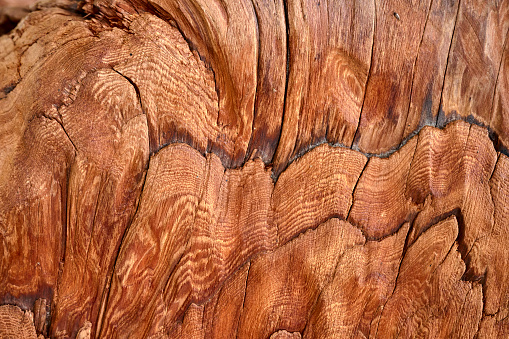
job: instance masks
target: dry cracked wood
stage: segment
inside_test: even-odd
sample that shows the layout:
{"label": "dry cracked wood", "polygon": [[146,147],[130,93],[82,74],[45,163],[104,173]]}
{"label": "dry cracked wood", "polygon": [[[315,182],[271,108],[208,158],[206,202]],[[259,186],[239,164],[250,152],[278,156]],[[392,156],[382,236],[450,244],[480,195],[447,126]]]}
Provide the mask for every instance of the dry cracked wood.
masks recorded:
{"label": "dry cracked wood", "polygon": [[509,141],[509,54],[506,43],[509,26],[509,1],[424,1],[416,3],[396,1],[107,0],[85,1],[52,0],[38,3],[8,18],[17,25],[0,39],[0,305],[0,336],[68,338],[338,338],[355,337],[504,338],[509,336],[509,159],[507,149]]}

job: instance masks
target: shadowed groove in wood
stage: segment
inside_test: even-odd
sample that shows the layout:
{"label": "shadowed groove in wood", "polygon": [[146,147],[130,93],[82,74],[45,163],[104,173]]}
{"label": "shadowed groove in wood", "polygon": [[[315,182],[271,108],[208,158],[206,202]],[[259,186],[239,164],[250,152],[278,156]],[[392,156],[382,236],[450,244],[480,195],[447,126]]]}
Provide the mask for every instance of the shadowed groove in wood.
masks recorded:
{"label": "shadowed groove in wood", "polygon": [[[7,88],[0,98],[0,178],[1,300],[30,310],[39,302],[35,325],[38,334],[61,337],[87,336],[180,337],[300,337],[421,335],[439,337],[506,336],[508,301],[506,234],[507,168],[505,118],[507,114],[507,0],[484,7],[480,1],[426,1],[413,6],[392,1],[323,2],[203,1],[167,0],[101,1],[79,3],[87,18],[50,4],[28,15],[10,35],[1,37],[0,88]],[[41,301],[43,297],[51,307],[51,324],[44,330]],[[400,53],[386,53],[401,42]]]}
{"label": "shadowed groove in wood", "polygon": [[[468,141],[468,136],[472,134],[471,129],[473,128],[482,132],[482,130],[477,128],[477,126],[470,126],[464,123],[459,122],[448,126],[445,131],[441,131],[437,129],[428,129],[425,131],[434,132],[439,136],[445,133],[449,134],[454,135],[454,133],[460,133],[463,137],[464,142]],[[417,142],[413,142],[406,145],[405,147],[411,150],[416,147]],[[320,149],[316,149],[311,151],[309,155],[319,156]],[[299,166],[301,162],[304,162],[306,158],[304,157],[301,161],[294,163],[288,170],[290,171],[292,166],[293,167]],[[393,161],[397,164],[399,160],[393,156],[386,160]],[[412,152],[410,153],[411,156],[406,163],[409,165],[413,162],[409,161],[413,159]],[[483,133],[485,140],[489,140],[486,132]],[[404,183],[406,183],[407,179],[405,175],[401,180]],[[457,137],[453,139],[461,142],[462,138],[457,138]],[[380,211],[380,208],[374,208],[375,211]],[[433,140],[432,136],[431,138],[425,138],[428,140]],[[384,234],[384,238],[386,238],[388,234]],[[465,148],[465,144],[463,144],[462,147]],[[309,163],[317,163],[315,161],[311,162]],[[467,223],[464,227],[468,227]],[[277,228],[281,229],[281,225]],[[403,245],[404,241],[400,244]],[[486,154],[483,151],[482,154]],[[409,171],[408,167],[406,171]],[[489,171],[488,174],[492,174]],[[310,180],[313,181],[312,177]],[[413,227],[416,228],[415,224]],[[426,211],[426,208],[423,209]],[[397,155],[399,154],[395,154],[395,156]],[[280,178],[283,179],[284,177]],[[488,144],[489,146],[489,141]],[[355,192],[354,195],[355,197]],[[442,200],[444,199],[439,199]],[[383,207],[382,210],[383,212]],[[390,204],[390,200],[389,201]]]}

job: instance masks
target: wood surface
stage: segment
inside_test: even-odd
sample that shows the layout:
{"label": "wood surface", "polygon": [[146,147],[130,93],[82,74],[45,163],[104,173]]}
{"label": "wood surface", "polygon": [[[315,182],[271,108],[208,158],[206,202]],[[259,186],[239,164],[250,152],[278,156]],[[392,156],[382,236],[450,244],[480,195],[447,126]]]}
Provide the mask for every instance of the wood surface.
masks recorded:
{"label": "wood surface", "polygon": [[33,4],[0,0],[0,149],[0,338],[25,338],[509,338],[509,50],[509,0],[346,1],[308,0],[47,0]]}

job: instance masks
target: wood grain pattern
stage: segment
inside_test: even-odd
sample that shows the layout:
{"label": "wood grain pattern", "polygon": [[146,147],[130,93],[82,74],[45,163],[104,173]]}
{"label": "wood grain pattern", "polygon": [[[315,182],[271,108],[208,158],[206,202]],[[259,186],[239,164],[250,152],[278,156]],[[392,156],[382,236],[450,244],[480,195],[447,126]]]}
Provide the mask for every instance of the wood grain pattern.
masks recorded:
{"label": "wood grain pattern", "polygon": [[289,64],[286,100],[281,138],[274,158],[275,172],[280,173],[288,161],[305,152],[310,145],[323,142],[338,143],[345,145],[351,145],[358,123],[371,57],[371,46],[374,26],[373,13],[373,5],[371,1],[345,2],[335,3],[327,1],[293,1],[287,3],[288,23],[288,46]]}
{"label": "wood grain pattern", "polygon": [[377,153],[387,151],[402,140],[406,119],[399,118],[408,114],[409,100],[412,87],[412,80],[416,60],[418,56],[421,38],[423,35],[431,1],[402,2],[396,1],[375,1],[375,13],[376,17],[375,32],[372,49],[372,57],[367,85],[359,124],[353,146],[357,147],[364,152]]}
{"label": "wood grain pattern", "polygon": [[425,232],[408,248],[400,265],[394,291],[383,309],[377,331],[377,335],[384,337],[404,336],[409,337],[421,336],[426,337],[473,337],[476,332],[482,314],[482,291],[480,285],[462,281],[461,277],[466,267],[462,260],[455,240],[458,236],[458,227],[455,217],[453,216],[433,226]]}
{"label": "wood grain pattern", "polygon": [[380,313],[384,308],[388,298],[393,290],[398,274],[398,267],[401,259],[409,226],[407,223],[397,232],[381,241],[374,241],[366,242],[361,246],[356,246],[342,256],[337,264],[334,278],[330,284],[323,290],[309,319],[309,325],[304,331],[304,336],[314,336],[323,338],[353,336],[377,336],[376,326],[380,326]]}
{"label": "wood grain pattern", "polygon": [[346,219],[352,203],[352,193],[355,185],[367,160],[364,156],[348,149],[331,147],[327,145],[317,147],[294,163],[290,165],[286,171],[282,173],[274,188],[272,197],[273,219],[278,228],[279,243],[284,244],[296,234],[300,233],[310,228],[314,228],[333,216]]}
{"label": "wood grain pattern", "polygon": [[405,146],[389,158],[384,159],[374,157],[370,158],[357,184],[348,220],[360,228],[368,239],[376,239],[392,233],[404,223],[410,220],[412,213],[416,213],[416,208],[405,194],[408,175],[416,148],[417,141],[414,137]]}
{"label": "wood grain pattern", "polygon": [[13,29],[0,37],[0,302],[0,337],[45,338],[338,338],[351,337],[504,338],[509,336],[509,259],[507,222],[509,207],[509,160],[507,151],[509,2],[453,1],[297,1],[107,0],[87,1],[50,0],[31,6]]}
{"label": "wood grain pattern", "polygon": [[29,311],[23,312],[19,307],[10,305],[2,305],[0,308],[0,323],[1,333],[2,337],[7,338],[20,338],[35,339],[37,338],[35,329],[33,321],[33,314]]}
{"label": "wood grain pattern", "polygon": [[[283,328],[291,332],[301,332],[305,327],[311,309],[323,289],[329,282],[334,275],[337,261],[349,249],[356,245],[362,244],[364,239],[359,231],[347,223],[332,219],[314,230],[310,230],[289,243],[266,255],[261,256],[253,260],[249,272],[245,295],[244,306],[240,321],[239,336],[265,338]],[[316,263],[325,263],[320,265]]]}
{"label": "wood grain pattern", "polygon": [[452,114],[458,114],[464,117],[471,115],[485,125],[489,124],[492,113],[492,99],[497,81],[509,25],[508,17],[509,9],[507,2],[496,2],[486,3],[478,1],[462,2],[459,9],[456,26],[451,46],[450,57],[446,74],[444,79],[443,112],[445,119]]}

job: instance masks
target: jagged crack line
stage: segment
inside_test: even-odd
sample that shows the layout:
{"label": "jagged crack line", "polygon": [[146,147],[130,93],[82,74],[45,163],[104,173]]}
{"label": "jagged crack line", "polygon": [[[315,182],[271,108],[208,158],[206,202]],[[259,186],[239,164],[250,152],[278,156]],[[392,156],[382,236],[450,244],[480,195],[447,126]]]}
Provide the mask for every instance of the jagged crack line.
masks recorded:
{"label": "jagged crack line", "polygon": [[[288,85],[289,80],[290,68],[291,52],[289,44],[290,29],[289,24],[289,19],[287,3],[286,1],[283,1],[283,8],[285,21],[286,41],[285,39],[286,57],[286,63],[285,84],[283,102],[283,111],[281,117],[280,129],[279,132],[278,139],[275,145],[275,150],[272,156],[271,163],[274,163],[278,154],[278,150],[280,146],[281,137],[283,132],[283,126],[284,124],[287,105]],[[280,173],[273,172],[271,176],[274,182],[276,181]]]}
{"label": "jagged crack line", "polygon": [[[75,155],[77,155],[78,151],[76,146],[70,137],[63,124],[60,120],[54,117],[49,116],[45,114],[42,114],[41,116],[46,119],[54,121],[59,124],[63,131],[67,137],[69,141],[72,145],[73,146]],[[33,119],[37,117],[35,116],[27,122],[30,124]]]}
{"label": "jagged crack line", "polygon": [[104,305],[102,305],[98,308],[103,311],[98,313],[96,333],[97,337],[101,337],[102,326],[108,305],[110,297],[110,291],[111,291],[109,286],[113,280],[113,276],[118,264],[119,257],[122,246],[123,245],[131,227],[138,214],[141,203],[145,189],[145,186],[147,181],[147,177],[150,166],[151,157],[149,157],[143,177],[142,182],[140,193],[138,199],[135,210],[132,217],[128,222],[125,229],[121,240],[116,253],[113,265],[111,271],[109,275],[109,282],[104,288],[108,289],[103,292],[107,294],[105,298]]}
{"label": "jagged crack line", "polygon": [[509,36],[509,29],[508,29],[505,36],[504,41],[502,52],[497,74],[493,91],[491,107],[492,117],[494,116],[494,104],[497,87],[498,87],[499,77],[501,70],[503,62],[506,49],[507,39],[508,34]]}
{"label": "jagged crack line", "polygon": [[452,46],[454,42],[456,31],[457,23],[461,6],[461,0],[458,1],[458,6],[455,19],[453,30],[451,38],[451,42],[449,46],[448,53],[446,61],[446,65],[444,70],[444,74],[442,79],[442,86],[440,94],[440,98],[438,110],[435,122],[435,127],[438,127],[438,123],[441,111],[442,111],[443,94],[445,86],[447,72],[449,64],[451,54]]}
{"label": "jagged crack line", "polygon": [[112,67],[112,70],[121,76],[125,79],[131,84],[134,89],[143,114],[147,114],[146,113],[141,97],[140,91],[138,87],[134,81],[130,78],[126,76],[119,71]]}
{"label": "jagged crack line", "polygon": [[401,271],[401,267],[407,251],[408,247],[409,237],[410,233],[410,229],[408,229],[403,247],[403,249],[401,254],[401,258],[398,266],[398,270],[394,282],[394,286],[393,290],[384,303],[383,306],[377,326],[377,329],[375,334],[375,338],[378,337],[378,333],[380,322],[383,316],[384,311],[387,304],[391,298],[394,294],[395,290],[396,290],[399,277]]}
{"label": "jagged crack line", "polygon": [[364,92],[363,99],[356,129],[352,142],[350,146],[351,149],[357,150],[358,148],[356,144],[356,140],[358,137],[358,133],[360,125],[365,102],[367,94],[368,84],[371,75],[373,63],[374,48],[375,42],[376,32],[377,20],[376,1],[374,0],[374,15],[373,36],[371,48],[370,64],[364,88]]}
{"label": "jagged crack line", "polygon": [[350,213],[353,207],[355,199],[355,192],[363,174],[367,167],[369,162],[370,162],[370,159],[367,159],[362,170],[361,171],[357,180],[352,190],[351,197],[352,195],[352,200],[346,217],[345,220],[350,222],[349,219]]}
{"label": "jagged crack line", "polygon": [[255,18],[256,23],[257,41],[257,58],[256,75],[255,73],[257,86],[256,87],[254,100],[253,111],[253,118],[251,126],[251,133],[250,138],[247,145],[247,149],[244,158],[244,164],[248,160],[252,151],[251,148],[254,133],[255,121],[257,114],[257,100],[259,89],[259,80],[261,52],[260,53],[261,46],[260,39],[259,16],[257,9],[252,0],[250,2],[252,6]]}
{"label": "jagged crack line", "polygon": [[411,105],[414,85],[415,75],[416,72],[415,67],[416,67],[424,37],[429,19],[429,14],[430,16],[431,9],[433,2],[433,0],[431,0],[430,3],[426,17],[424,26],[420,41],[414,61],[412,69],[412,77],[410,89],[409,99],[407,112],[403,126],[402,134],[400,139],[404,140],[404,136],[408,119],[410,112]]}

